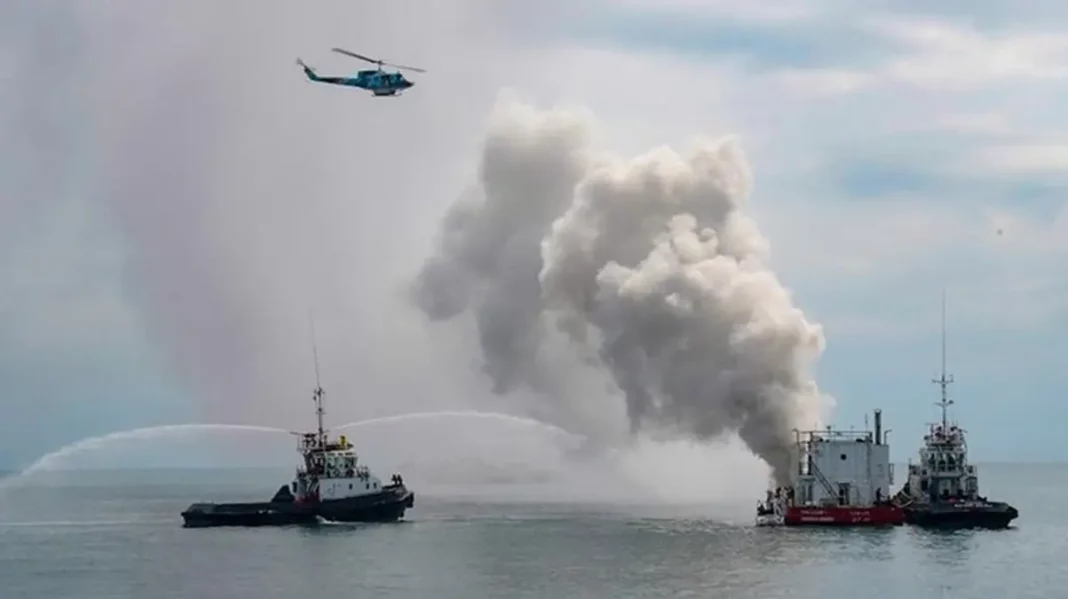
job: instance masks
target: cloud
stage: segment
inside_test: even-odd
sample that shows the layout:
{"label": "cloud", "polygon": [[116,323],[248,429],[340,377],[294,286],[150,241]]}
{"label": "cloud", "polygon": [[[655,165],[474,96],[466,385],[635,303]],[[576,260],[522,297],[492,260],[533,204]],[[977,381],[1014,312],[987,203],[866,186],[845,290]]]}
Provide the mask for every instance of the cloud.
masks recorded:
{"label": "cloud", "polygon": [[1068,55],[1068,33],[1058,32],[1008,30],[987,32],[968,25],[930,18],[893,17],[868,20],[861,28],[901,46],[903,52],[887,61],[881,68],[882,78],[919,86],[931,86],[941,91],[998,85],[1014,82],[1062,80],[1068,75],[1065,59]]}
{"label": "cloud", "polygon": [[770,82],[795,98],[817,98],[823,96],[833,96],[860,91],[872,83],[872,75],[863,72],[845,68],[825,67],[797,68],[788,66],[776,68],[766,76]]}
{"label": "cloud", "polygon": [[1047,144],[1008,144],[978,148],[967,157],[967,165],[981,172],[996,172],[1007,174],[1029,176],[1056,175],[1068,172],[1068,144]]}
{"label": "cloud", "polygon": [[[1064,199],[1063,32],[1052,29],[1062,4],[881,2],[665,3],[466,2],[442,11],[410,0],[369,8],[338,1],[270,12],[247,0],[235,3],[67,3],[43,13],[22,2],[0,5],[0,71],[15,93],[0,96],[0,245],[14,266],[5,270],[2,334],[12,352],[51,339],[22,371],[92,373],[115,381],[130,375],[119,359],[74,367],[54,353],[57,344],[73,354],[106,338],[111,356],[142,357],[162,396],[179,396],[194,418],[288,425],[306,421],[310,374],[308,312],[315,316],[332,418],[345,419],[431,407],[523,408],[526,397],[502,406],[477,377],[478,340],[459,332],[432,343],[403,300],[402,287],[432,247],[438,220],[475,170],[478,137],[501,88],[540,106],[579,106],[598,116],[597,144],[630,156],[664,144],[683,147],[694,137],[737,135],[755,174],[750,210],[768,239],[771,263],[799,306],[826,329],[828,389],[834,396],[860,358],[893,360],[881,342],[926,343],[937,318],[937,292],[945,284],[970,299],[955,306],[956,326],[998,332],[997,342],[1011,343],[1014,327],[1044,331],[1064,325]],[[360,51],[429,69],[403,99],[381,100],[303,82],[292,60],[298,56],[325,72],[348,72],[360,66],[326,50],[354,38]],[[72,390],[51,390],[61,403],[0,408],[40,423],[62,404],[66,435],[103,431],[74,423],[87,409]],[[135,424],[156,421],[159,403],[145,402]],[[103,412],[126,411],[128,401],[104,400]]]}
{"label": "cloud", "polygon": [[622,0],[614,5],[605,3],[605,5],[634,10],[660,10],[693,17],[710,17],[731,19],[738,22],[765,23],[769,24],[790,23],[811,18],[819,13],[819,9],[815,4],[792,0],[773,0],[761,3],[751,3],[728,0]]}
{"label": "cloud", "polygon": [[[652,3],[641,0],[620,3],[594,2],[564,21],[549,35],[558,40],[587,44],[592,43],[628,51],[668,53],[691,60],[732,58],[750,69],[814,68],[823,65],[843,66],[862,64],[877,57],[879,49],[869,33],[857,28],[842,27],[800,3],[747,4],[735,2],[694,3],[690,2]],[[842,53],[843,44],[854,49],[851,53]]]}

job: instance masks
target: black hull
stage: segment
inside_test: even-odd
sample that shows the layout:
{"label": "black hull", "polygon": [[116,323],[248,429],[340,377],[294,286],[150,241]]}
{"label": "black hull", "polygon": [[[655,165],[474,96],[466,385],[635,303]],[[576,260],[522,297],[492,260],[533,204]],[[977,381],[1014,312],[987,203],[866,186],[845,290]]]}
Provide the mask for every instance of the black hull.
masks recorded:
{"label": "black hull", "polygon": [[393,522],[402,519],[406,510],[414,506],[414,493],[402,487],[392,487],[375,494],[344,499],[302,504],[278,501],[255,503],[194,503],[181,513],[186,528],[220,527],[248,527],[302,525],[316,524],[321,520],[350,523],[365,522]]}
{"label": "black hull", "polygon": [[406,510],[414,507],[414,493],[405,489],[388,489],[378,494],[325,502],[318,504],[318,515],[327,521],[352,523],[359,522],[391,522],[399,520],[404,516]]}
{"label": "black hull", "polygon": [[959,506],[952,504],[937,504],[928,506],[910,507],[905,507],[905,523],[926,528],[953,529],[975,528],[990,529],[1003,529],[1008,528],[1011,522],[1019,516],[1018,511],[1013,507],[1004,503],[991,503],[986,505],[974,506]]}
{"label": "black hull", "polygon": [[316,513],[311,510],[303,510],[291,504],[264,503],[229,504],[201,503],[194,504],[181,513],[186,528],[197,528],[231,526],[250,527],[301,525],[315,524],[319,521]]}

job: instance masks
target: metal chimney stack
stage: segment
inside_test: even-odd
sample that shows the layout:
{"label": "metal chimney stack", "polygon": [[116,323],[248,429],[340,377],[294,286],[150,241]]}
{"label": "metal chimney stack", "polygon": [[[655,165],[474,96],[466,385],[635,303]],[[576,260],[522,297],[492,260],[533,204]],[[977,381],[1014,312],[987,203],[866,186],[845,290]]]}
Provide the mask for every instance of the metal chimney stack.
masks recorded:
{"label": "metal chimney stack", "polygon": [[881,409],[874,409],[874,436],[876,445],[881,445],[883,442],[882,437]]}

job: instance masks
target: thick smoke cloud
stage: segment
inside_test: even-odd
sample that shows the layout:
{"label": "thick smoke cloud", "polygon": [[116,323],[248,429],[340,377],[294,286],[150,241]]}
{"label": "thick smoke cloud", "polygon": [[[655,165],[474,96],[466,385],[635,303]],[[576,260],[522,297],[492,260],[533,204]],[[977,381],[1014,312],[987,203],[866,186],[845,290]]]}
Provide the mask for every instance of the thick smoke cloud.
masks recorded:
{"label": "thick smoke cloud", "polygon": [[469,311],[477,324],[485,373],[499,395],[527,388],[556,403],[593,402],[546,384],[563,378],[547,355],[560,352],[555,342],[564,337],[576,352],[573,368],[606,372],[624,401],[632,432],[647,431],[709,440],[735,433],[781,477],[789,462],[787,451],[795,428],[817,422],[822,398],[810,372],[824,345],[821,327],[808,321],[766,263],[768,243],[744,211],[752,177],[742,151],[732,138],[704,144],[685,156],[665,147],[627,161],[593,153],[589,128],[584,118],[561,110],[542,112],[515,102],[501,102],[484,143],[477,185],[452,205],[442,221],[437,252],[427,259],[414,285],[414,301],[434,321],[456,319]]}

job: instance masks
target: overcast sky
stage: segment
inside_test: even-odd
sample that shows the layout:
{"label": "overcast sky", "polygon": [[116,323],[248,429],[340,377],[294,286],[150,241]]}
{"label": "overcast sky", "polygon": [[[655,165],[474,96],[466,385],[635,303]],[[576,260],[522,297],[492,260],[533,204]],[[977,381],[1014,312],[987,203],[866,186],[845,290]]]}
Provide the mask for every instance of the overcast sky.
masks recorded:
{"label": "overcast sky", "polygon": [[[13,0],[0,6],[0,466],[16,467],[77,439],[135,427],[181,422],[229,422],[294,427],[312,424],[309,313],[314,319],[331,420],[342,421],[420,410],[477,408],[524,413],[523,399],[493,397],[467,338],[431,326],[407,303],[404,289],[432,248],[443,212],[473,179],[486,120],[502,92],[544,108],[560,103],[587,110],[596,121],[597,145],[626,156],[664,144],[683,147],[696,136],[737,135],[755,175],[750,213],[770,242],[772,265],[809,319],[823,325],[827,347],[819,363],[818,382],[836,400],[835,423],[862,425],[865,412],[883,407],[897,459],[913,456],[925,423],[936,417],[940,292],[948,287],[951,388],[976,461],[1064,459],[1068,448],[1052,419],[1063,419],[1068,292],[1068,141],[1063,99],[1068,87],[1068,7],[1055,2],[920,2],[621,0],[578,3],[475,0],[459,2],[265,2]],[[428,69],[405,96],[381,100],[359,91],[310,84],[293,62],[299,56],[325,74],[348,74],[364,65],[328,51],[333,45]]]}

